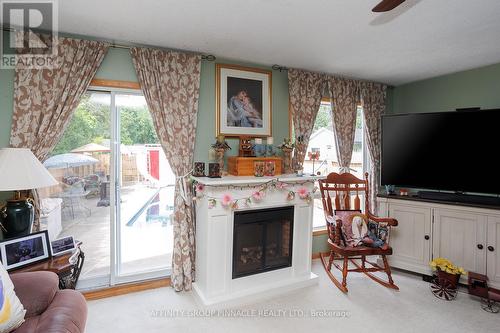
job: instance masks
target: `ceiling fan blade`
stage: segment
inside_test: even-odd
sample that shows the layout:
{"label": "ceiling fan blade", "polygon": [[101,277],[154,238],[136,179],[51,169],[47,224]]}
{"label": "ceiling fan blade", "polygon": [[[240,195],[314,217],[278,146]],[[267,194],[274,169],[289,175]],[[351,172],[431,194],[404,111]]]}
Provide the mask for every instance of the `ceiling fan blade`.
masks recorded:
{"label": "ceiling fan blade", "polygon": [[402,4],[406,0],[384,0],[382,1],[371,10],[374,12],[386,12],[391,10]]}

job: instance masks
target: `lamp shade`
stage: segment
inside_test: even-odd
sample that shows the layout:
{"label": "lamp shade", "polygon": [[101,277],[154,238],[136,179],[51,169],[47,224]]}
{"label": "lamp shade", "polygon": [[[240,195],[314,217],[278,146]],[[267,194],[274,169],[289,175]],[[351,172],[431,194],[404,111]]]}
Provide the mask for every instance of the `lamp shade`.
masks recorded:
{"label": "lamp shade", "polygon": [[0,191],[10,191],[35,189],[57,185],[58,183],[48,171],[29,149],[23,148],[0,148]]}

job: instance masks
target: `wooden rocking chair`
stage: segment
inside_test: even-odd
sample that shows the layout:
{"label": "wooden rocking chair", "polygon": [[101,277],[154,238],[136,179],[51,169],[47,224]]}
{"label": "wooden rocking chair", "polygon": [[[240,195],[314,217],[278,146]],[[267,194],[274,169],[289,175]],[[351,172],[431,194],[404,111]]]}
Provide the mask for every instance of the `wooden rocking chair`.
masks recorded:
{"label": "wooden rocking chair", "polygon": [[[392,254],[392,249],[390,246],[386,249],[363,246],[348,246],[342,239],[342,219],[335,215],[335,210],[361,210],[360,197],[360,193],[365,195],[365,215],[369,221],[376,222],[378,227],[381,223],[387,225],[388,230],[398,224],[397,220],[390,218],[381,218],[373,215],[369,209],[369,196],[368,173],[365,174],[365,180],[360,179],[349,173],[337,174],[339,173],[330,173],[326,179],[319,181],[322,200],[329,235],[328,242],[330,249],[329,259],[325,257],[324,254],[320,254],[323,265],[332,282],[344,293],[348,292],[347,285],[347,276],[348,272],[362,272],[375,281],[386,287],[399,290],[392,280],[391,271],[386,256]],[[366,257],[380,255],[383,263],[383,268],[376,263],[368,261]],[[343,278],[341,282],[335,278],[331,271],[332,265],[341,271]],[[389,281],[385,281],[371,273],[383,270],[387,275]],[[349,269],[349,260],[356,267]],[[343,262],[342,266],[335,262],[339,260]],[[372,267],[365,267],[367,263]],[[355,261],[361,259],[361,263]],[[353,205],[350,204],[352,199]]]}

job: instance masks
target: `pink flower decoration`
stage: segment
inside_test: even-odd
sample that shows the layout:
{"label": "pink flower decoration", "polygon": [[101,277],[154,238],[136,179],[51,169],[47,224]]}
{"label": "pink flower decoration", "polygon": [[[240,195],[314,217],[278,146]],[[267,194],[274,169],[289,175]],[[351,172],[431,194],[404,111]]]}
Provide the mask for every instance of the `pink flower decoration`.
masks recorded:
{"label": "pink flower decoration", "polygon": [[205,185],[200,183],[197,183],[196,186],[196,192],[199,193],[203,192],[205,187]]}
{"label": "pink flower decoration", "polygon": [[223,206],[227,206],[231,205],[231,204],[233,200],[232,196],[229,194],[227,193],[222,196],[221,202]]}
{"label": "pink flower decoration", "polygon": [[297,193],[301,199],[305,199],[309,196],[309,192],[306,187],[302,187],[297,190]]}
{"label": "pink flower decoration", "polygon": [[277,184],[276,182],[276,187],[281,190],[283,190],[287,188],[288,184],[282,182],[278,182]]}
{"label": "pink flower decoration", "polygon": [[253,193],[252,196],[255,201],[260,201],[264,197],[264,193],[261,191],[257,191]]}

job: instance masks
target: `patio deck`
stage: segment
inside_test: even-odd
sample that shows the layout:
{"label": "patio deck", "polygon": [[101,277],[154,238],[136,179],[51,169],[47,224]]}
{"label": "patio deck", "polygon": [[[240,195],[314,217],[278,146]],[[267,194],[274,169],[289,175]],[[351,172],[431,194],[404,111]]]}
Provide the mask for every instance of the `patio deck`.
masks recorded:
{"label": "patio deck", "polygon": [[[166,187],[160,190],[158,197],[153,198],[159,189],[136,185],[122,188],[120,232],[121,247],[120,245],[121,269],[120,274],[129,274],[171,267],[173,240],[173,229],[169,216],[172,212],[174,186]],[[84,199],[84,206],[90,210],[90,214],[85,210],[77,210],[73,220],[70,207],[63,209],[62,214],[62,222],[63,230],[59,237],[71,235],[76,239],[83,242],[82,248],[86,257],[80,280],[109,274],[110,268],[110,236],[111,232],[110,207],[97,207],[98,198]],[[151,201],[147,207],[142,207],[149,201]],[[141,213],[137,214],[142,209]]]}

